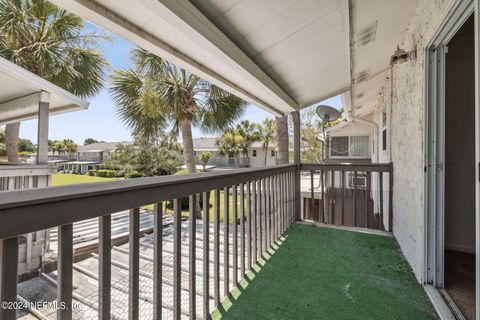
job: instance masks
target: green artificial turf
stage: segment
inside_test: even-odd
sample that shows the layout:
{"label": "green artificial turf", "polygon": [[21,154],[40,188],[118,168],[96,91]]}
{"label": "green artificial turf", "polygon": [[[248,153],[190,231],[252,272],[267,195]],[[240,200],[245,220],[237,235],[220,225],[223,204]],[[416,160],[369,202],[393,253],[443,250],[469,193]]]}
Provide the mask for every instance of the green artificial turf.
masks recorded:
{"label": "green artificial turf", "polygon": [[410,267],[402,255],[394,238],[390,237],[296,224],[285,235],[276,248],[259,263],[254,268],[234,291],[212,315],[212,319],[335,319],[437,319],[436,315],[422,288],[417,282]]}

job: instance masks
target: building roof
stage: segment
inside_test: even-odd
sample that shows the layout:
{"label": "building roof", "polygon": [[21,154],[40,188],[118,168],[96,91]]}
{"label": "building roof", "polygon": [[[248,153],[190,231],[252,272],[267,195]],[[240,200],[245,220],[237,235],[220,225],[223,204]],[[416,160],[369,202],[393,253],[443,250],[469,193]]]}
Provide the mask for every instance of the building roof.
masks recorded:
{"label": "building roof", "polygon": [[51,115],[87,109],[90,104],[69,92],[9,61],[0,57],[0,83],[2,84],[0,88],[0,123],[2,125],[26,120],[36,118],[38,113],[38,104],[40,101],[49,102],[49,111]]}
{"label": "building roof", "polygon": [[80,152],[97,152],[114,151],[116,150],[118,145],[121,144],[126,145],[130,145],[134,143],[130,142],[122,141],[124,142],[103,142],[95,143],[83,146],[78,146],[77,151]]}
{"label": "building roof", "polygon": [[[218,137],[202,137],[200,138],[194,138],[193,140],[194,150],[197,151],[217,151],[218,147],[216,146],[216,142],[218,139]],[[252,143],[251,149],[258,149],[262,148],[262,143],[259,141]],[[274,147],[274,145],[270,145],[269,149],[275,148]]]}

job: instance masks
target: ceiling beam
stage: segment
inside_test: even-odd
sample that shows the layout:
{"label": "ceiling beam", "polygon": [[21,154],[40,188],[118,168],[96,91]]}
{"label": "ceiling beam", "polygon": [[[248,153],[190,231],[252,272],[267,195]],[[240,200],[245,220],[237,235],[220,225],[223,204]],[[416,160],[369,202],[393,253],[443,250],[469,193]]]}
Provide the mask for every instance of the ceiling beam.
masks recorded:
{"label": "ceiling beam", "polygon": [[169,10],[174,16],[169,17],[172,24],[176,25],[179,29],[183,29],[192,36],[193,40],[198,40],[200,44],[205,40],[214,45],[220,52],[224,54],[261,82],[268,89],[283,100],[287,104],[294,109],[298,109],[298,103],[292,98],[269,76],[251,59],[228,37],[218,28],[199,10],[188,0],[138,0],[156,13],[161,13],[163,6]]}

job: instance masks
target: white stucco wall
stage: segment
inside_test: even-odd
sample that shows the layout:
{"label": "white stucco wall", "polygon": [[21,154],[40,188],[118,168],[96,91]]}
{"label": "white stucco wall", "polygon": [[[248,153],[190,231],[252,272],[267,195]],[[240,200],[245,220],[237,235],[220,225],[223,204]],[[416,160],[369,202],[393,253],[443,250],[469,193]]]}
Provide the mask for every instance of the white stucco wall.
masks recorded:
{"label": "white stucco wall", "polygon": [[[379,162],[393,161],[394,172],[393,217],[394,234],[400,245],[403,253],[411,265],[418,280],[422,282],[423,270],[424,240],[424,159],[425,61],[424,52],[426,45],[441,22],[446,12],[450,7],[452,0],[420,0],[416,13],[410,23],[405,40],[401,46],[408,51],[417,46],[417,60],[393,67],[393,88],[391,92],[391,79],[387,80],[374,111],[374,120],[380,127],[380,139],[376,138],[381,147],[382,117],[382,112],[386,107],[387,113],[388,142],[386,151],[379,150]],[[389,102],[392,93],[393,103]]]}
{"label": "white stucco wall", "polygon": [[[260,148],[254,148],[256,149],[249,150],[250,164],[251,167],[254,168],[263,167],[265,162],[265,151]],[[271,152],[275,149],[269,148],[267,151],[267,161],[266,165],[268,166],[277,164],[276,163],[276,156],[272,156]],[[253,156],[253,150],[256,150],[256,157]]]}

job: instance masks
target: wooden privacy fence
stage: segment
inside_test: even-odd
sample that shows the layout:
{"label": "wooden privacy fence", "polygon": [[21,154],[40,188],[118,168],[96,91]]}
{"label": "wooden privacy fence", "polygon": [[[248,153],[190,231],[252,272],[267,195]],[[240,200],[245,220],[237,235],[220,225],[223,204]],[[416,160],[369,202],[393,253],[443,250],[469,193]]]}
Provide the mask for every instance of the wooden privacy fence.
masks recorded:
{"label": "wooden privacy fence", "polygon": [[[58,227],[58,255],[56,280],[49,280],[55,283],[57,292],[57,302],[66,306],[57,310],[57,319],[73,319],[72,302],[85,303],[96,310],[95,318],[103,319],[188,318],[206,318],[262,255],[289,227],[294,220],[295,181],[296,165],[280,165],[259,169],[247,169],[177,176],[169,176],[5,192],[0,194],[0,278],[0,300],[8,304],[17,301],[18,244],[20,235],[51,228]],[[76,287],[73,277],[74,268],[72,252],[73,223],[98,217],[98,255],[93,255],[98,261],[98,274],[94,275],[98,283],[98,291],[93,302],[72,292]],[[112,213],[129,209],[129,227],[128,263],[114,262],[111,238]],[[140,206],[154,204],[153,258],[149,258],[140,253]],[[164,239],[163,229],[164,203],[173,199],[173,233],[171,238]],[[124,286],[119,282],[112,283],[112,266],[123,268],[129,274]],[[115,311],[112,305],[113,291],[122,293],[125,301],[120,301],[129,309],[124,313]],[[0,311],[0,319],[16,319],[16,309],[3,307]],[[189,198],[188,220],[182,222],[181,198]],[[140,259],[150,259],[153,264],[153,273],[140,269]],[[182,235],[185,227],[188,231],[187,242]],[[202,219],[197,220],[197,210],[202,210]],[[210,191],[213,195],[213,206],[208,196]],[[167,249],[167,243],[173,245]]]}
{"label": "wooden privacy fence", "polygon": [[392,163],[386,164],[301,164],[302,178],[302,219],[328,224],[384,230],[392,231],[393,219],[392,203],[393,181],[393,168]]}

